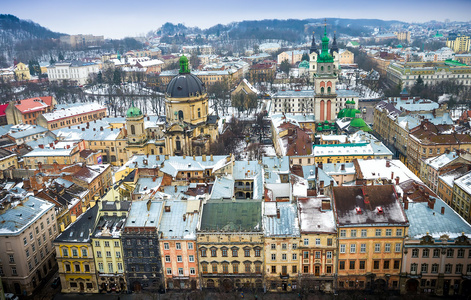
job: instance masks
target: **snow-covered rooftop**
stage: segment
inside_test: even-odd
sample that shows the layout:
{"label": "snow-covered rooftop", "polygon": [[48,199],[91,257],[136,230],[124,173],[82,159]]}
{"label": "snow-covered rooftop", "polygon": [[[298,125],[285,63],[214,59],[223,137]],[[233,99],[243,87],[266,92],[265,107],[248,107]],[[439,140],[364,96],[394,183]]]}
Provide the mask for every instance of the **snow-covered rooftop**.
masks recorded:
{"label": "snow-covered rooftop", "polygon": [[88,103],[78,106],[71,106],[67,108],[57,109],[51,112],[46,113],[42,114],[45,119],[49,122],[78,115],[91,113],[96,111],[103,110],[106,112],[106,108],[102,105],[95,102]]}
{"label": "snow-covered rooftop", "polygon": [[[263,202],[264,210],[263,221],[263,225],[264,233],[266,237],[300,237],[299,222],[297,212],[296,205],[291,203],[285,202]],[[279,219],[277,216],[277,210],[279,210]]]}

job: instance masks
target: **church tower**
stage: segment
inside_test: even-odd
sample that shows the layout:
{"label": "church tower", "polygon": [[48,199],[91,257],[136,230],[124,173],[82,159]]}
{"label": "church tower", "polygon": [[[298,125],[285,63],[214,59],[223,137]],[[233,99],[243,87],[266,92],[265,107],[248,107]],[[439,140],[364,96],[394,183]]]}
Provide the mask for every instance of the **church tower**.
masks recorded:
{"label": "church tower", "polygon": [[324,35],[321,40],[322,44],[321,52],[317,57],[315,64],[315,73],[313,74],[315,95],[315,111],[316,119],[320,121],[333,120],[336,118],[336,85],[338,78],[338,71],[334,62],[333,56],[329,52],[329,39],[327,36],[327,30],[325,25]]}
{"label": "church tower", "polygon": [[126,115],[127,144],[126,151],[129,159],[133,154],[147,154],[146,144],[147,142],[147,136],[144,125],[144,117],[141,111],[138,107],[135,107],[133,101],[131,107],[127,110]]}
{"label": "church tower", "polygon": [[210,144],[216,140],[218,135],[217,124],[218,119],[217,116],[210,116],[208,112],[208,98],[205,86],[201,79],[190,73],[188,60],[185,56],[181,56],[179,74],[170,81],[167,87],[165,96],[166,116],[165,143],[166,153],[172,155],[195,155],[210,154]]}

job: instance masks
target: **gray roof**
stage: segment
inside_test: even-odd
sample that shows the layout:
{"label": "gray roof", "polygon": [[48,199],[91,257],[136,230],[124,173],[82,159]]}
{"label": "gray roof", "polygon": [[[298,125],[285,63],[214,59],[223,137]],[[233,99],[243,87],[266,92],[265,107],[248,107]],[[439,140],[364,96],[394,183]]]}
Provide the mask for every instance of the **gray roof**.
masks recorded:
{"label": "gray roof", "polygon": [[170,207],[170,211],[164,211],[162,217],[159,230],[163,235],[160,239],[196,239],[196,228],[198,223],[199,217],[199,213],[194,211],[188,211],[189,206],[189,201],[166,201],[166,206]]}
{"label": "gray roof", "polygon": [[[19,201],[13,202],[10,208],[0,215],[0,236],[5,236],[18,235],[33,223],[37,220],[49,210],[54,208],[53,204],[39,198],[34,197],[30,196],[27,200],[21,203]],[[3,199],[4,202],[7,199]]]}
{"label": "gray roof", "polygon": [[[302,233],[337,233],[333,210],[331,208],[331,198],[320,196],[322,197],[317,197],[303,198],[298,200],[298,204],[300,224],[300,229]],[[322,209],[322,205],[323,201],[329,203],[330,205],[328,209]]]}
{"label": "gray roof", "polygon": [[124,229],[124,225],[126,221],[126,216],[101,216],[97,223],[95,230],[93,233],[92,238],[120,238],[122,230]]}
{"label": "gray roof", "polygon": [[212,188],[210,199],[231,199],[234,195],[234,180],[231,178],[222,177],[218,177],[215,181]]}
{"label": "gray roof", "polygon": [[194,97],[206,93],[205,89],[204,84],[201,79],[194,75],[190,73],[186,74],[180,74],[175,77],[171,80],[167,86],[166,93],[169,97],[174,98],[183,98]]}
{"label": "gray roof", "polygon": [[[282,237],[286,236],[293,237],[299,237],[300,235],[298,218],[296,205],[291,203],[285,202],[263,202],[264,207],[263,226],[265,236],[270,237]],[[277,208],[279,211],[280,218],[277,217]]]}
{"label": "gray roof", "polygon": [[[461,235],[463,231],[471,239],[471,225],[468,223],[452,209],[442,200],[439,198],[430,197],[435,199],[434,209],[429,208],[428,202],[409,202],[408,207],[405,211],[410,223],[408,234],[412,238],[419,238],[426,235],[427,233],[436,239],[440,238],[443,235],[448,235],[451,240]],[[444,214],[441,214],[442,206],[444,209]]]}
{"label": "gray roof", "polygon": [[54,243],[67,242],[79,242],[86,243],[90,241],[91,233],[94,229],[96,218],[97,220],[98,209],[98,205],[95,205],[87,210],[85,213],[81,214],[75,222],[71,224],[55,239]]}
{"label": "gray roof", "polygon": [[[163,206],[163,202],[157,201],[152,201],[144,201],[133,202],[126,223],[125,227],[137,227],[154,228],[158,228],[160,220],[162,213]],[[150,202],[149,210],[148,207],[148,203]]]}

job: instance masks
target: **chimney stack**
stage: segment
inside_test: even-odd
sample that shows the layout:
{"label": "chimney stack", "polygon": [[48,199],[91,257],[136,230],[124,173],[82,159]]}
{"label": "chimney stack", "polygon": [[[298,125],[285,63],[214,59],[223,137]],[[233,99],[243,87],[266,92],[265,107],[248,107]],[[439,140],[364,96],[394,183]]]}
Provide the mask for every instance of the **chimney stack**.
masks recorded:
{"label": "chimney stack", "polygon": [[386,167],[389,168],[390,166],[390,162],[388,159],[386,162]]}
{"label": "chimney stack", "polygon": [[394,178],[394,172],[391,172],[391,180],[395,179]]}
{"label": "chimney stack", "polygon": [[441,214],[443,215],[445,212],[445,207],[441,207]]}
{"label": "chimney stack", "polygon": [[280,210],[278,207],[276,211],[277,215],[277,219],[280,219]]}
{"label": "chimney stack", "polygon": [[434,209],[435,199],[430,199],[432,198],[428,197],[428,204],[429,208],[433,210]]}
{"label": "chimney stack", "polygon": [[345,164],[341,164],[341,171],[345,171]]}
{"label": "chimney stack", "polygon": [[401,178],[397,177],[396,178],[396,185],[399,185],[399,179]]}
{"label": "chimney stack", "polygon": [[185,223],[186,219],[186,214],[183,214],[183,220]]}
{"label": "chimney stack", "polygon": [[152,203],[150,199],[147,201],[147,211],[150,211],[151,206],[151,202]]}

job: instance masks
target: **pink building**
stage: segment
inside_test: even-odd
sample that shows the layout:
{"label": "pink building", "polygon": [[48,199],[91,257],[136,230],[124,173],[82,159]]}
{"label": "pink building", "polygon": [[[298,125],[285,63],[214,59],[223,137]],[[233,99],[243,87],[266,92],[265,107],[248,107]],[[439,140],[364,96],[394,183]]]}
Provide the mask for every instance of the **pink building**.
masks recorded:
{"label": "pink building", "polygon": [[196,246],[196,228],[199,218],[200,200],[190,200],[186,201],[166,201],[159,229],[160,235],[160,245],[162,260],[162,267],[165,280],[166,289],[194,289],[199,288],[198,269]]}

